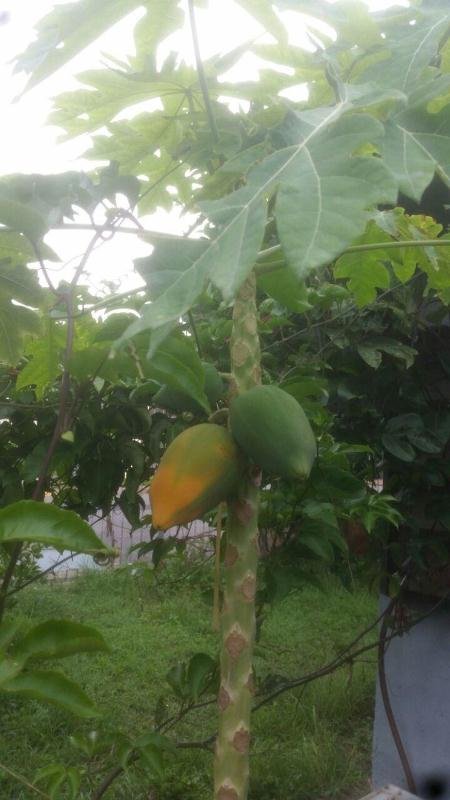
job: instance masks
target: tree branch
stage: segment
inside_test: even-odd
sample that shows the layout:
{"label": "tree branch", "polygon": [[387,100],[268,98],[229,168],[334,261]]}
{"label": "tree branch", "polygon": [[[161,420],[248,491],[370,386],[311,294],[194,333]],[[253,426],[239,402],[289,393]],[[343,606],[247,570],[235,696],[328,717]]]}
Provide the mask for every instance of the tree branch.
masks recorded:
{"label": "tree branch", "polygon": [[25,778],[21,775],[12,770],[8,767],[2,763],[0,763],[0,769],[11,776],[17,781],[40,796],[47,800],[51,800],[50,796],[42,791],[37,787],[31,783]]}

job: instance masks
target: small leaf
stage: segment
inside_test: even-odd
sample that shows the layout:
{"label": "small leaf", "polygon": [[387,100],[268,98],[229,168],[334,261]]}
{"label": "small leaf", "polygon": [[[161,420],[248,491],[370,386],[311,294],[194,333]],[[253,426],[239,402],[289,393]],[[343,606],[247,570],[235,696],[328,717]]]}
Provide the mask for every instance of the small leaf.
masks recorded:
{"label": "small leaf", "polygon": [[384,433],[382,436],[382,442],[385,448],[393,455],[399,459],[406,462],[412,462],[415,458],[415,451],[409,442],[402,438],[394,436],[394,434]]}
{"label": "small leaf", "polygon": [[189,661],[187,672],[187,679],[192,695],[195,700],[204,692],[211,680],[216,670],[217,666],[216,661],[208,655],[204,653],[197,653]]}
{"label": "small leaf", "polygon": [[357,350],[362,359],[370,366],[376,370],[380,365],[382,360],[382,354],[380,350],[375,348],[375,347],[362,344],[357,346]]}

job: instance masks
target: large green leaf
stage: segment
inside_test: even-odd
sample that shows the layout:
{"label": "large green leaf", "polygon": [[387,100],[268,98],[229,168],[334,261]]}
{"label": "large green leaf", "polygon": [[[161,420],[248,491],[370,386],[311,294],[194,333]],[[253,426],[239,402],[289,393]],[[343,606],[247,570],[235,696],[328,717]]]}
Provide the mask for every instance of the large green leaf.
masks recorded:
{"label": "large green leaf", "polygon": [[[0,262],[7,262],[15,266],[24,264],[36,261],[36,256],[30,243],[23,234],[13,231],[5,229],[0,229]],[[56,258],[52,250],[40,242],[40,250],[44,258]]]}
{"label": "large green leaf", "polygon": [[158,348],[150,360],[150,376],[172,388],[190,396],[207,412],[211,410],[209,402],[204,390],[205,379],[203,366],[197,353],[192,343],[186,336],[174,336],[167,339]]}
{"label": "large green leaf", "polygon": [[142,4],[141,0],[80,0],[58,5],[37,24],[37,37],[16,60],[15,72],[24,72],[31,76],[26,88],[34,86],[51,75],[100,36],[104,32],[126,15]]}
{"label": "large green leaf", "polygon": [[137,23],[134,33],[136,53],[133,63],[138,67],[145,67],[155,55],[157,46],[172,32],[183,25],[184,13],[179,7],[178,0],[148,0],[145,4],[147,10],[143,18]]}
{"label": "large green leaf", "polygon": [[9,693],[17,694],[41,701],[53,704],[82,718],[90,718],[99,716],[99,712],[89,698],[76,683],[70,680],[60,672],[50,671],[28,671],[20,674],[2,685],[2,690]]}
{"label": "large green leaf", "polygon": [[[183,67],[174,72],[173,67],[164,67],[160,73],[152,69],[136,74],[132,71],[112,69],[108,70],[89,70],[77,75],[77,80],[88,88],[67,92],[59,95],[55,103],[55,109],[49,117],[50,122],[65,129],[69,136],[76,136],[82,133],[92,132],[111,122],[115,115],[124,109],[143,101],[147,101],[158,98],[164,102],[168,98],[173,102],[176,108],[181,108],[188,95],[193,97],[200,92],[194,88],[197,80],[195,71],[187,67]],[[164,147],[164,140],[159,143]]]}
{"label": "large green leaf", "polygon": [[101,634],[96,629],[75,622],[64,620],[48,620],[31,628],[17,643],[13,651],[13,656],[25,660],[32,658],[46,659],[63,657],[80,652],[90,652],[109,651],[109,648]]}
{"label": "large green leaf", "polygon": [[287,31],[273,9],[273,4],[268,0],[238,0],[239,5],[255,18],[265,29],[279,41],[287,43]]}
{"label": "large green leaf", "polygon": [[[380,26],[384,34],[386,51],[382,62],[370,63],[364,74],[364,80],[374,80],[378,83],[382,82],[385,87],[395,87],[409,94],[415,90],[426,68],[428,68],[450,23],[450,12],[446,0],[438,2],[423,3],[419,8],[414,4],[413,9],[399,11],[404,20],[403,25],[388,11],[380,15]],[[415,24],[407,24],[410,20]]]}
{"label": "large green leaf", "polygon": [[52,319],[47,318],[45,322],[46,330],[46,335],[32,342],[27,348],[27,355],[31,358],[17,376],[16,389],[20,389],[26,386],[34,385],[37,399],[42,399],[46,390],[60,373],[61,369],[59,355],[64,342],[64,332],[61,327],[58,328]]}
{"label": "large green leaf", "polygon": [[402,192],[415,200],[419,201],[425,189],[431,181],[436,170],[446,182],[450,185],[450,106],[446,106],[440,113],[431,115],[418,111],[406,111],[390,120],[386,126],[386,135],[383,145],[383,151],[386,162],[396,177]]}
{"label": "large green leaf", "polygon": [[11,230],[23,233],[32,241],[39,241],[44,234],[48,229],[47,220],[32,206],[18,201],[12,197],[9,190],[6,186],[0,185],[0,223]]}
{"label": "large green leaf", "polygon": [[91,527],[72,511],[65,510],[51,504],[37,502],[30,500],[23,500],[8,506],[0,510],[0,543],[17,542],[33,542],[52,546],[59,550],[68,550],[76,552],[95,553],[111,552],[109,548],[96,536]]}
{"label": "large green leaf", "polygon": [[364,231],[368,218],[367,208],[376,203],[395,202],[397,189],[394,179],[379,159],[367,157],[352,157],[352,153],[363,144],[380,140],[384,131],[376,120],[366,115],[356,115],[344,117],[322,132],[312,136],[310,144],[306,144],[311,122],[299,114],[296,136],[303,141],[282,178],[282,186],[278,193],[276,205],[277,227],[282,245],[291,267],[300,276],[332,260],[338,255]]}
{"label": "large green leaf", "polygon": [[247,185],[220,200],[201,204],[201,209],[214,225],[212,237],[193,258],[191,246],[179,241],[179,248],[189,247],[188,256],[189,265],[173,279],[169,259],[163,264],[171,273],[167,287],[149,307],[140,321],[133,324],[127,336],[148,328],[155,328],[186,313],[195,302],[209,279],[219,288],[227,300],[232,298],[254,264],[263,235],[266,212],[265,204],[269,196],[279,187],[276,209],[277,224],[282,244],[291,265],[299,275],[332,260],[365,229],[367,218],[367,207],[377,202],[393,202],[396,197],[395,181],[380,159],[350,156],[359,147],[382,137],[383,127],[374,119],[364,113],[339,120],[349,105],[344,98],[335,106],[296,115],[284,134],[290,144],[266,158],[249,172]]}

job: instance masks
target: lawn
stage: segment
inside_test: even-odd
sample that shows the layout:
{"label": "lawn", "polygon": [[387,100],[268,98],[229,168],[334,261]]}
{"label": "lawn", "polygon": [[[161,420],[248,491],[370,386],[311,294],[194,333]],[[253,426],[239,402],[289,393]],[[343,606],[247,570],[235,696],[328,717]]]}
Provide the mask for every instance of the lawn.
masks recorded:
{"label": "lawn", "polygon": [[[20,595],[14,612],[33,623],[48,618],[67,618],[97,626],[111,646],[111,654],[72,656],[63,662],[64,671],[78,681],[104,712],[99,723],[80,721],[59,710],[30,701],[1,698],[0,761],[32,780],[36,770],[57,761],[69,765],[87,764],[85,755],[72,744],[70,737],[96,728],[103,732],[119,729],[132,737],[152,729],[158,709],[172,702],[165,676],[170,667],[200,650],[215,656],[218,639],[211,626],[210,596],[211,574],[206,569],[183,581],[177,572],[157,588],[145,584],[128,572],[88,573],[71,582],[33,585]],[[365,662],[286,693],[254,715],[253,726],[251,800],[319,800],[323,798],[357,798],[368,791],[375,666],[372,652]],[[256,671],[259,682],[269,676],[299,676],[327,662],[376,615],[376,598],[361,588],[350,593],[330,577],[324,591],[309,587],[277,604],[266,617],[256,651]],[[155,781],[145,770],[132,767],[114,783],[105,798],[120,800],[210,800],[212,755],[207,751],[186,748],[172,756],[163,778]],[[202,740],[215,731],[214,705],[193,713],[169,733],[174,740]],[[90,759],[80,798],[88,798],[103,776],[118,761],[107,752]],[[0,771],[0,800],[31,800],[38,795],[8,778]]]}

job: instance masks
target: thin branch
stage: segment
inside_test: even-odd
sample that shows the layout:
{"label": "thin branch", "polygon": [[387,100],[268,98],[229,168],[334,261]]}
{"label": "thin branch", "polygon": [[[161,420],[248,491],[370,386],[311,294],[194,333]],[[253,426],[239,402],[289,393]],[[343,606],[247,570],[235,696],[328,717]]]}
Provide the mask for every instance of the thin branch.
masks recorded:
{"label": "thin branch", "polygon": [[50,796],[42,791],[37,787],[28,781],[26,778],[12,770],[8,767],[2,763],[0,763],[0,769],[11,776],[17,781],[40,796],[47,800],[51,800]]}
{"label": "thin branch", "polygon": [[35,575],[23,583],[16,587],[8,591],[7,596],[8,597],[20,591],[29,585],[36,582],[41,579],[46,575],[50,573],[67,561],[73,559],[73,552],[70,555],[58,560],[51,566]]}
{"label": "thin branch", "polygon": [[58,291],[54,285],[49,275],[43,259],[36,242],[33,239],[29,239],[30,242],[39,264],[40,268],[49,288],[53,294],[58,295]]}
{"label": "thin branch", "polygon": [[[144,228],[138,229],[124,226],[119,228],[111,224],[98,225],[85,223],[64,223],[52,226],[52,230],[70,230],[113,231],[119,233],[159,238],[182,241],[187,237],[155,231]],[[399,240],[388,242],[379,242],[348,246],[338,256],[348,253],[378,250],[400,249],[407,247],[450,247],[450,239],[439,238],[441,239]],[[274,271],[285,266],[285,260],[277,260],[268,264],[260,263],[256,269],[258,275]],[[262,261],[272,254],[282,254],[282,246],[277,244],[258,253],[257,260]]]}
{"label": "thin branch", "polygon": [[417,795],[417,788],[408,756],[401,737],[391,704],[387,682],[385,664],[385,657],[387,634],[387,628],[389,624],[389,618],[387,614],[383,620],[381,626],[378,645],[378,672],[380,691],[388,723],[403,769],[408,789],[412,794]]}
{"label": "thin branch", "polygon": [[198,333],[193,315],[191,311],[188,311],[188,315],[187,313],[190,328],[196,343],[197,351],[199,357],[202,358],[202,349],[199,338]]}
{"label": "thin branch", "polygon": [[205,74],[200,52],[199,41],[195,17],[194,0],[188,0],[188,5],[190,24],[194,51],[197,71],[200,85],[211,131],[216,144],[219,140],[219,135],[214,115],[210,98]]}

